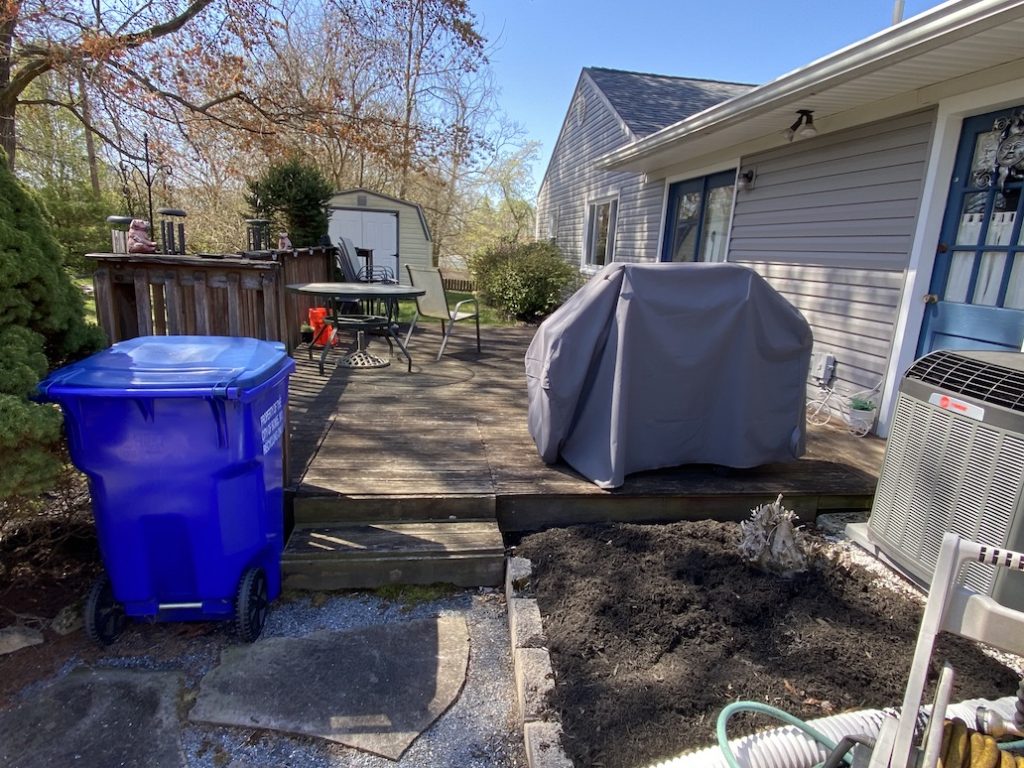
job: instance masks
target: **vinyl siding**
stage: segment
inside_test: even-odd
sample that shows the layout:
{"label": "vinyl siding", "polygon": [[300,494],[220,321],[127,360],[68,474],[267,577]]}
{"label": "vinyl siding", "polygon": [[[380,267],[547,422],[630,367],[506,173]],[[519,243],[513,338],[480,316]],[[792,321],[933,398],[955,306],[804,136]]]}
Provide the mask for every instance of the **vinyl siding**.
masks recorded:
{"label": "vinyl siding", "polygon": [[[371,192],[359,191],[333,195],[328,202],[329,208],[345,208],[355,210],[398,212],[398,242],[401,271],[401,282],[407,283],[408,279],[404,267],[408,264],[427,267],[433,266],[431,241],[427,237],[416,205],[375,195]],[[358,199],[361,195],[366,197],[366,205],[358,205]]]}
{"label": "vinyl siding", "polygon": [[[629,142],[632,136],[601,95],[587,75],[580,78],[538,195],[537,220],[537,237],[544,239],[554,239],[566,260],[575,265],[582,264],[588,202],[599,198],[618,197],[618,208],[614,252],[615,261],[636,261],[649,258],[657,246],[664,186],[662,181],[645,183],[639,173],[599,171],[594,166],[597,158]],[[581,98],[585,105],[579,121]]]}
{"label": "vinyl siding", "polygon": [[729,261],[753,267],[804,313],[814,332],[815,352],[833,352],[837,359],[837,384],[846,393],[877,385],[883,376],[892,345],[900,295],[916,224],[934,116],[931,109],[827,136],[793,143],[783,148],[744,158],[743,167],[757,169],[755,188],[737,195],[731,234]]}

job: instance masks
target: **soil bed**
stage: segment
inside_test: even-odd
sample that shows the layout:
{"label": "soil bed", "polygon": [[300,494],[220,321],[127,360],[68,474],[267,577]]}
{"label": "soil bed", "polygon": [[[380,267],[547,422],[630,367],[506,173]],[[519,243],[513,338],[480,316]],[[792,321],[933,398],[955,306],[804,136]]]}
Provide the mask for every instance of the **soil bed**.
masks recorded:
{"label": "soil bed", "polygon": [[[636,768],[714,742],[715,717],[723,706],[736,699],[766,702],[807,720],[849,710],[896,706],[901,702],[923,607],[920,601],[882,584],[878,576],[849,560],[839,547],[815,535],[811,570],[788,581],[769,576],[739,561],[735,553],[738,525],[710,522],[649,525],[608,524],[551,530],[524,538],[517,553],[534,561],[532,587],[543,614],[556,680],[551,703],[562,719],[564,747],[577,766]],[[958,674],[954,700],[1011,696],[1017,688],[1018,676],[965,640],[943,635],[933,656],[933,679],[943,659],[950,660]],[[773,722],[739,717],[730,722],[730,735],[740,736]]]}

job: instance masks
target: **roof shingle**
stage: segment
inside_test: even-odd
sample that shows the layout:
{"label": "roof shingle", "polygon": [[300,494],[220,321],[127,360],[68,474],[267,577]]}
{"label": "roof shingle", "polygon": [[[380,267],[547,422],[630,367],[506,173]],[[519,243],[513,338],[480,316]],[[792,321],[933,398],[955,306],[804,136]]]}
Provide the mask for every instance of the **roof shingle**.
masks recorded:
{"label": "roof shingle", "polygon": [[754,89],[754,85],[641,73],[587,66],[585,70],[629,128],[638,137],[644,137],[712,106]]}

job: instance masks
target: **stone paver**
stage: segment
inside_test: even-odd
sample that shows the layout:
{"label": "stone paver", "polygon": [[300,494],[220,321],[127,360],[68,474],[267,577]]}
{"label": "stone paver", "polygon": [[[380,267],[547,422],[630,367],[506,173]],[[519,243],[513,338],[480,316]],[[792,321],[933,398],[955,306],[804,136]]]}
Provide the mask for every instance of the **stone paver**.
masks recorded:
{"label": "stone paver", "polygon": [[561,747],[561,730],[557,723],[550,722],[529,722],[524,727],[524,739],[526,747],[527,758],[530,768],[572,768],[573,763],[565,754]]}
{"label": "stone paver", "polygon": [[542,617],[536,600],[521,598],[513,598],[508,603],[511,638],[513,648],[542,648],[547,646],[547,639],[543,630]]}
{"label": "stone paver", "polygon": [[182,687],[181,677],[177,673],[113,669],[77,670],[28,696],[11,710],[0,713],[0,764],[8,768],[53,768],[57,766],[77,766],[81,768],[180,768],[182,762],[179,743],[180,725],[178,711]]}
{"label": "stone paver", "polygon": [[222,653],[221,664],[203,679],[191,721],[262,728],[323,738],[395,760],[454,702],[464,684],[469,654],[469,632],[463,616],[444,616],[348,631],[318,633],[305,638],[273,638],[248,647],[227,649]]}

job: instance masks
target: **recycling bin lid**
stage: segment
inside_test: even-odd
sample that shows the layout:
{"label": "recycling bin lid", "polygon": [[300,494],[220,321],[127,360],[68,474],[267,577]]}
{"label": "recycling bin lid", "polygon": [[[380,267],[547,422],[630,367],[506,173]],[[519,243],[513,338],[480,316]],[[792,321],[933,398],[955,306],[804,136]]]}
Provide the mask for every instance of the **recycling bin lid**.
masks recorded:
{"label": "recycling bin lid", "polygon": [[53,372],[38,385],[42,396],[72,395],[87,396],[130,396],[142,394],[155,397],[216,396],[232,399],[240,397],[272,377],[291,361],[283,344],[241,337],[191,336],[144,336],[116,343],[107,349]]}

